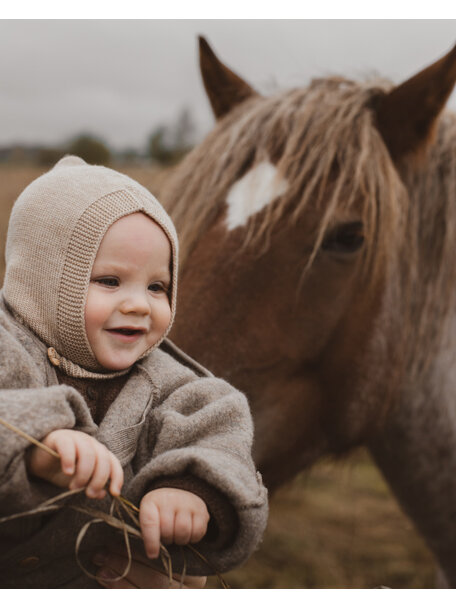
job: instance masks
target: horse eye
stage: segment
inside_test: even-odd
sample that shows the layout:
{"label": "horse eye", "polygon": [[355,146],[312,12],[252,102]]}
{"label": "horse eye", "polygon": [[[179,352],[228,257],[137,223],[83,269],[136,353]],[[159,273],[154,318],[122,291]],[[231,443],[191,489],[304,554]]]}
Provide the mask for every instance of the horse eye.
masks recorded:
{"label": "horse eye", "polygon": [[322,245],[323,250],[336,253],[353,253],[360,249],[364,242],[363,226],[363,222],[353,222],[351,223],[343,224],[336,227],[324,238]]}

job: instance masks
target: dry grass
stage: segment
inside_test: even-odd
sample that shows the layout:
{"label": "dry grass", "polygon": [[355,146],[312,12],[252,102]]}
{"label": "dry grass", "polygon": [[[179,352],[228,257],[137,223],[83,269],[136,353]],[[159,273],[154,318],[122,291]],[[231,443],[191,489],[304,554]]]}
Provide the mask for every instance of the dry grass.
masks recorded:
{"label": "dry grass", "polygon": [[[432,558],[410,523],[399,509],[387,486],[365,452],[361,450],[343,463],[321,464],[313,468],[310,473],[300,475],[290,484],[280,490],[271,500],[268,528],[262,545],[245,566],[226,575],[225,579],[232,588],[372,588],[383,586],[394,588],[428,588],[434,586],[435,572]],[[211,578],[209,585],[218,587],[217,580]]]}
{"label": "dry grass", "polygon": [[[310,473],[300,475],[290,484],[278,491],[271,501],[271,513],[267,532],[261,547],[244,567],[230,573],[225,577],[230,586],[242,588],[370,588],[383,585],[394,588],[412,588],[433,587],[435,574],[432,558],[410,523],[401,512],[380,475],[364,451],[360,451],[343,463],[318,465]],[[43,171],[35,168],[0,166],[0,246],[3,251],[8,219],[12,204],[22,189]],[[154,192],[160,185],[161,175],[152,169],[124,169],[125,172]],[[211,576],[209,586],[218,587],[218,580]],[[0,266],[0,281],[3,277],[4,262],[2,255]]]}
{"label": "dry grass", "polygon": [[41,174],[42,170],[36,168],[22,167],[12,167],[0,165],[0,182],[1,186],[0,197],[0,246],[1,250],[0,265],[0,282],[3,282],[4,271],[5,267],[4,262],[4,247],[10,210],[16,198],[26,185]]}

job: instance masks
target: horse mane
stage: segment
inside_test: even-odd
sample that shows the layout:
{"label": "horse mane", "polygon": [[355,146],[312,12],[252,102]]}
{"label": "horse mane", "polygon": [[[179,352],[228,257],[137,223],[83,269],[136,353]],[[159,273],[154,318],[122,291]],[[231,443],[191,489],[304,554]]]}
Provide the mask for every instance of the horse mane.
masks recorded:
{"label": "horse mane", "polygon": [[290,185],[286,192],[266,208],[265,212],[250,219],[245,235],[245,243],[260,244],[263,250],[268,246],[269,236],[276,225],[284,219],[295,222],[310,205],[324,204],[326,208],[315,243],[316,252],[328,227],[334,221],[335,213],[362,203],[367,241],[377,243],[366,259],[366,267],[371,275],[382,263],[382,255],[388,252],[388,239],[400,225],[404,210],[404,190],[378,130],[372,128],[373,119],[372,104],[380,92],[391,86],[383,82],[360,84],[338,77],[313,80],[308,88],[291,90],[268,98],[256,97],[247,100],[217,124],[212,132],[183,161],[164,192],[165,203],[176,225],[180,240],[182,266],[199,238],[222,212],[228,189],[253,166],[267,159],[276,165],[279,179],[284,176]]}
{"label": "horse mane", "polygon": [[385,269],[385,258],[395,257],[397,288],[401,294],[403,310],[397,317],[402,319],[403,358],[419,369],[422,362],[410,351],[420,343],[429,357],[434,344],[445,334],[445,323],[455,306],[456,265],[452,259],[456,240],[456,117],[447,111],[440,119],[433,142],[423,159],[409,158],[404,162],[400,176],[375,125],[374,105],[378,97],[391,89],[391,84],[383,79],[359,83],[339,77],[313,80],[307,88],[282,92],[268,98],[256,96],[245,101],[218,122],[212,132],[181,163],[164,188],[163,200],[175,223],[179,235],[182,267],[201,236],[224,213],[226,196],[231,186],[256,164],[269,159],[277,167],[278,179],[286,178],[290,187],[260,213],[251,217],[245,229],[245,246],[251,245],[268,248],[272,231],[282,221],[296,222],[310,205],[324,210],[315,240],[311,264],[327,231],[342,213],[361,209],[368,247],[363,258],[366,284]]}
{"label": "horse mane", "polygon": [[407,266],[412,291],[410,320],[413,325],[414,343],[420,345],[427,350],[431,350],[432,345],[443,340],[446,348],[453,337],[447,330],[453,318],[456,305],[456,272],[455,255],[456,233],[456,114],[447,111],[440,119],[433,142],[418,170],[412,166],[405,168],[405,178],[411,202],[408,209],[405,257],[402,266]]}

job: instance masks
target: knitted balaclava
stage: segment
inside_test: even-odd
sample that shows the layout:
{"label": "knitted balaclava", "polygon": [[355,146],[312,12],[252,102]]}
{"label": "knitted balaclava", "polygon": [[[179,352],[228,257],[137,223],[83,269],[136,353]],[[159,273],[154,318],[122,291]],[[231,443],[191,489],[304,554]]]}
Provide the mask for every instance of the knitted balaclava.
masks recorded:
{"label": "knitted balaclava", "polygon": [[6,270],[3,288],[4,298],[14,314],[40,338],[51,350],[51,360],[69,375],[74,377],[103,378],[119,375],[119,372],[109,373],[100,366],[94,356],[86,335],[84,312],[91,271],[101,240],[110,226],[121,217],[137,212],[144,212],[162,228],[171,243],[172,255],[171,321],[165,336],[171,327],[175,315],[177,284],[178,241],[173,223],[163,208],[151,193],[135,181],[120,173],[104,167],[89,165],[78,157],[68,156],[59,161],[51,170],[34,181],[25,189],[14,204],[9,223],[6,247]]}

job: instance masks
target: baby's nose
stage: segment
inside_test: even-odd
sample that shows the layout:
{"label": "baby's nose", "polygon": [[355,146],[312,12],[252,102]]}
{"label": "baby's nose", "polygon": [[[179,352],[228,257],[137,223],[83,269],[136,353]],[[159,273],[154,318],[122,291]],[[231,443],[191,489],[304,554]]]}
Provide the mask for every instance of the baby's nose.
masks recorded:
{"label": "baby's nose", "polygon": [[138,290],[127,295],[123,300],[120,307],[121,312],[125,314],[148,314],[150,310],[149,302],[146,293],[145,293]]}

